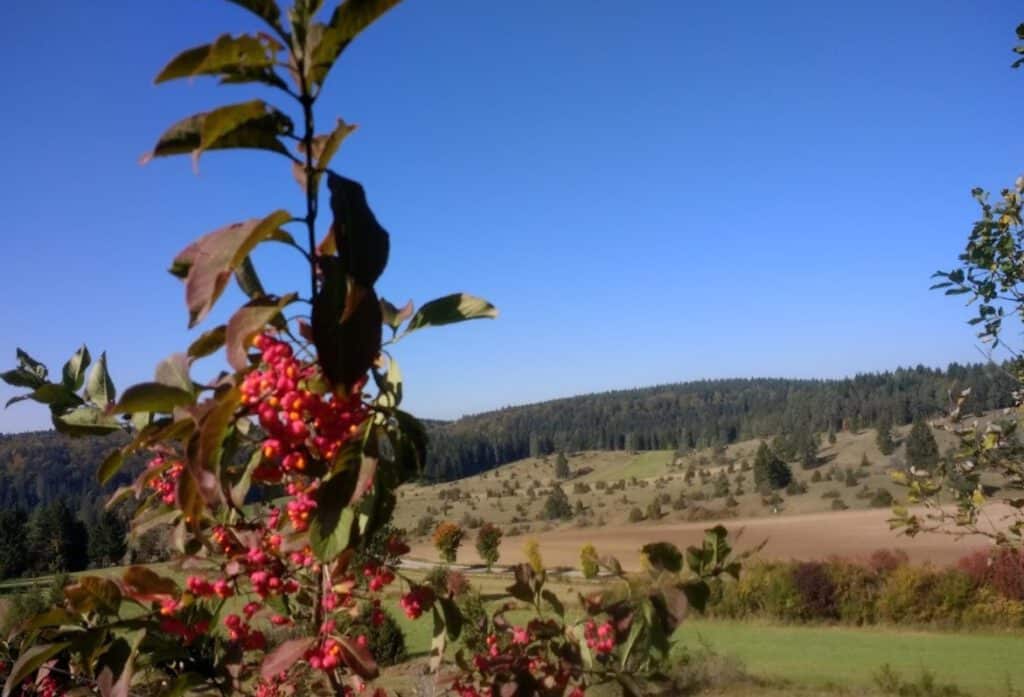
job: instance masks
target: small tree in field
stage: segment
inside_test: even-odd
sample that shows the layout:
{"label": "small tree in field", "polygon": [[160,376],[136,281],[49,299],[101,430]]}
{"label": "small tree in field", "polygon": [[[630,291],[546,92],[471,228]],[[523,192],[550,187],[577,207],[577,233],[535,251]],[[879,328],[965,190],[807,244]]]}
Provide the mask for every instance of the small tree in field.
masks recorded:
{"label": "small tree in field", "polygon": [[554,472],[557,479],[562,480],[568,479],[571,475],[569,464],[566,456],[563,451],[559,451],[556,457],[555,464],[555,468]]}
{"label": "small tree in field", "polygon": [[442,521],[435,529],[432,539],[435,546],[439,553],[441,559],[447,563],[455,563],[458,551],[465,533],[461,526],[451,521]]}
{"label": "small tree in field", "polygon": [[762,442],[756,453],[753,467],[755,487],[759,488],[766,486],[772,489],[781,489],[786,487],[792,478],[792,472],[788,465],[780,459],[768,445]]}
{"label": "small tree in field", "polygon": [[906,457],[907,463],[910,467],[921,470],[932,470],[939,462],[939,452],[937,443],[926,421],[919,419],[914,422],[906,441]]}
{"label": "small tree in field", "polygon": [[531,538],[524,545],[524,553],[528,564],[534,573],[541,574],[544,570],[543,560],[541,555],[538,540]]}
{"label": "small tree in field", "polygon": [[896,444],[892,434],[892,425],[890,420],[884,418],[876,428],[876,445],[881,453],[886,456],[892,454],[896,448]]}
{"label": "small tree in field", "polygon": [[583,546],[580,553],[581,571],[585,579],[590,579],[595,578],[599,572],[599,565],[597,552],[593,545],[588,543]]}
{"label": "small tree in field", "polygon": [[502,531],[498,526],[488,522],[483,524],[478,530],[476,544],[476,549],[479,555],[489,571],[498,560],[500,553],[500,543],[503,535]]}
{"label": "small tree in field", "polygon": [[544,518],[548,520],[567,520],[573,517],[573,509],[567,496],[559,485],[555,485],[545,501],[543,511]]}

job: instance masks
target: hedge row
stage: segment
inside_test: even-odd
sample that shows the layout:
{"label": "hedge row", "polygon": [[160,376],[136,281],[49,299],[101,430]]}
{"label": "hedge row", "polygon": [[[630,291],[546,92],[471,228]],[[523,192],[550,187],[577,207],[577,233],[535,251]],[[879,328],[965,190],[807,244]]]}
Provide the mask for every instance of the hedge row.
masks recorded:
{"label": "hedge row", "polygon": [[989,554],[982,551],[964,558],[953,568],[909,564],[905,554],[882,550],[863,563],[839,559],[817,562],[754,562],[746,564],[739,581],[724,583],[716,588],[708,612],[714,616],[736,619],[765,618],[789,622],[834,622],[856,625],[883,623],[939,626],[949,628],[1024,628],[1024,557],[1017,551],[1005,550]]}

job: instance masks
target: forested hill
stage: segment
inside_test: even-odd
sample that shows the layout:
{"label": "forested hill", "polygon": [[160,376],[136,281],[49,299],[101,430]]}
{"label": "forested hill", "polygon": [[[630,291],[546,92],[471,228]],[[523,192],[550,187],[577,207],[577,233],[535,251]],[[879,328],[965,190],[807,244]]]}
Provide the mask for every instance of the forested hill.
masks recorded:
{"label": "forested hill", "polygon": [[127,435],[121,434],[90,438],[71,438],[53,431],[40,431],[25,433],[0,435],[0,510],[20,509],[28,511],[63,498],[84,520],[91,520],[104,505],[105,493],[112,492],[117,486],[131,482],[131,472],[138,472],[142,462],[133,461],[104,488],[99,485],[96,478],[97,468],[107,454],[117,446],[127,441]]}
{"label": "forested hill", "polygon": [[[638,450],[700,447],[783,433],[867,428],[888,420],[895,425],[908,423],[918,416],[930,416],[948,409],[950,392],[972,387],[969,409],[980,411],[1007,406],[1015,383],[995,365],[952,365],[944,371],[920,367],[841,380],[749,379],[708,380],[579,396],[467,416],[452,422],[427,421],[431,440],[426,475],[432,479],[451,479],[474,474],[507,462],[557,450],[604,449]],[[103,494],[128,481],[127,473],[101,490],[94,477],[98,465],[120,437],[72,439],[51,431],[0,435],[0,509],[18,508],[28,510],[63,497],[86,518],[102,506]],[[128,471],[138,471],[141,462],[134,462]]]}
{"label": "forested hill", "polygon": [[649,450],[702,447],[773,434],[865,428],[886,422],[898,425],[949,410],[950,394],[971,387],[968,410],[984,411],[1009,405],[1011,393],[1018,385],[999,367],[991,364],[951,365],[945,370],[918,367],[833,380],[777,379],[766,378],[706,380],[579,396],[472,415],[431,428],[431,444],[427,476],[432,479],[452,479],[471,475],[517,459],[558,450],[609,449]]}

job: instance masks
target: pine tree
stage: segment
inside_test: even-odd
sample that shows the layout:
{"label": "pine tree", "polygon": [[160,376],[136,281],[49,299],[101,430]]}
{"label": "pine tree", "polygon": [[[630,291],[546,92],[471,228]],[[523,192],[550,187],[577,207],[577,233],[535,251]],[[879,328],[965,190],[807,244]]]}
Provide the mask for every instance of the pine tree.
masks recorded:
{"label": "pine tree", "polygon": [[101,567],[113,566],[121,562],[127,551],[127,544],[126,540],[127,530],[125,525],[117,515],[105,510],[99,517],[89,534],[88,555],[91,562],[95,565]]}
{"label": "pine tree", "polygon": [[772,489],[778,489],[785,488],[792,479],[792,473],[789,467],[770,449],[766,443],[762,442],[757,450],[753,467],[755,486],[759,488],[765,485]]}
{"label": "pine tree", "polygon": [[571,474],[568,461],[563,451],[560,451],[557,455],[555,465],[555,476],[557,479],[564,480],[569,478]]}
{"label": "pine tree", "polygon": [[572,518],[573,514],[573,510],[568,498],[560,486],[556,485],[552,490],[545,502],[543,512],[545,519],[550,520],[562,519],[565,520]]}
{"label": "pine tree", "polygon": [[44,507],[35,508],[29,520],[27,534],[30,568],[35,571],[45,573],[53,573],[63,571],[78,571],[84,569],[87,563],[88,534],[83,524],[75,518],[62,498]]}
{"label": "pine tree", "polygon": [[888,456],[895,450],[896,445],[892,435],[891,422],[887,419],[883,419],[876,428],[876,445],[882,454]]}
{"label": "pine tree", "polygon": [[21,575],[26,569],[28,560],[26,544],[26,529],[27,517],[21,509],[0,510],[0,579],[12,578]]}
{"label": "pine tree", "polygon": [[939,452],[937,443],[927,423],[922,419],[918,419],[914,423],[907,438],[906,447],[907,465],[917,469],[930,470],[939,462]]}

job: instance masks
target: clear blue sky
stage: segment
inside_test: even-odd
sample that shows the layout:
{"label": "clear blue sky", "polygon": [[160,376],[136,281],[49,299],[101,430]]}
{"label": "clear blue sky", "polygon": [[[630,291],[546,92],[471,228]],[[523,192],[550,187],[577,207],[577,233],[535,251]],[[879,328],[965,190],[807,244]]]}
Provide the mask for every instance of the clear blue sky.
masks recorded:
{"label": "clear blue sky", "polygon": [[[442,417],[583,392],[708,377],[745,376],[838,376],[911,364],[978,360],[963,303],[927,290],[931,271],[953,264],[977,211],[968,194],[974,184],[997,189],[1013,181],[1024,163],[1017,134],[1024,75],[1008,68],[1021,8],[1012,2],[611,2],[603,0],[496,2],[410,0],[365,33],[346,53],[320,105],[321,124],[340,116],[361,125],[334,163],[365,186],[379,218],[392,233],[393,261],[378,287],[395,303],[463,289],[489,298],[502,309],[501,319],[422,333],[399,347],[409,407],[422,416]],[[186,158],[136,164],[165,126],[186,114],[255,94],[246,88],[215,88],[209,80],[154,87],[151,78],[172,54],[226,32],[258,26],[228,2],[59,1],[40,12],[33,3],[12,3],[5,13],[1,188],[3,195],[0,356],[6,369],[21,345],[57,369],[80,342],[107,351],[118,387],[149,378],[156,361],[190,343],[180,283],[163,271],[174,254],[195,236],[226,223],[302,203],[285,162],[261,153],[209,154],[195,177]],[[277,253],[260,252],[256,260],[272,290],[303,286],[302,270]],[[0,432],[47,426],[45,409],[21,404],[0,413]]]}

